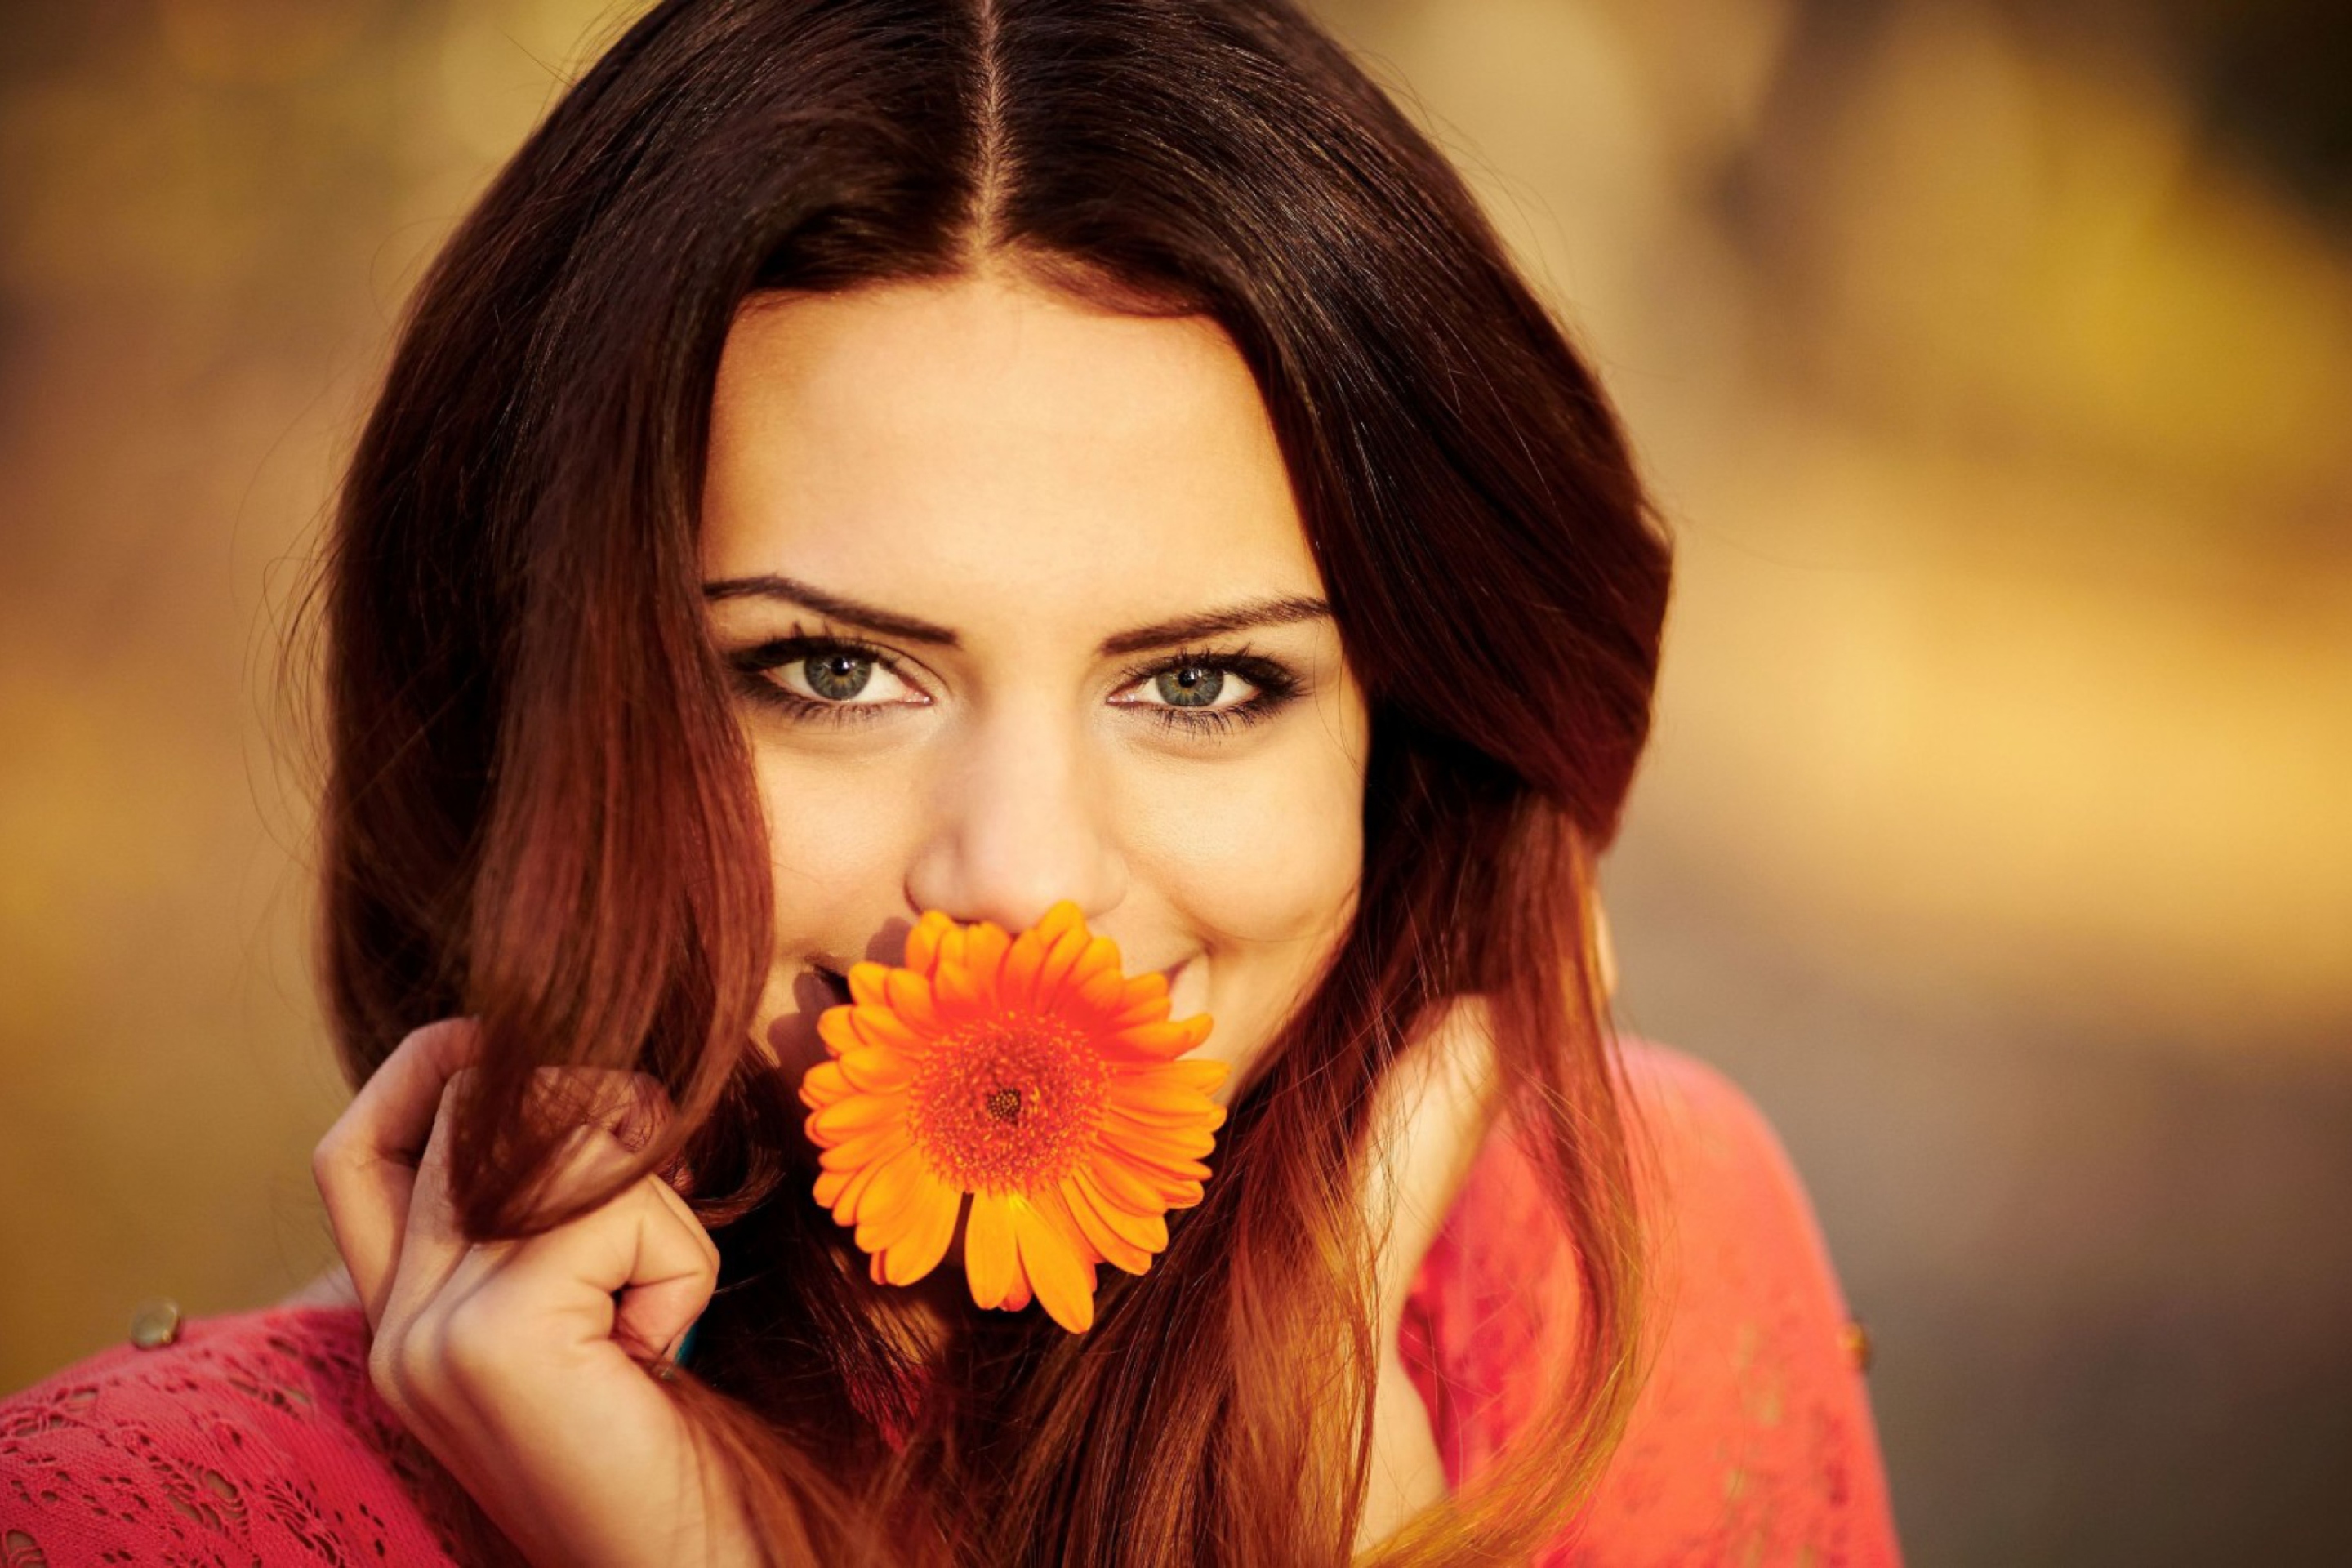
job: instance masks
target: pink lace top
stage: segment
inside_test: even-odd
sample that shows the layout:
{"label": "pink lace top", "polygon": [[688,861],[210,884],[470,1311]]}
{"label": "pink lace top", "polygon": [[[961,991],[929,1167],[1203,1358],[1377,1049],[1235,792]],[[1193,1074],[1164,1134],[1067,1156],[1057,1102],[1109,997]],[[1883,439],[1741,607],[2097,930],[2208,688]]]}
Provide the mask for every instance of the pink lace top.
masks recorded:
{"label": "pink lace top", "polygon": [[[1629,1054],[1668,1196],[1658,1247],[1657,1358],[1626,1437],[1579,1524],[1540,1559],[1546,1564],[1799,1564],[1869,1568],[1899,1561],[1882,1469],[1843,1303],[1807,1203],[1771,1131],[1744,1097],[1712,1070],[1674,1053],[1643,1047]],[[285,1307],[189,1321],[168,1349],[114,1348],[0,1402],[0,1568],[135,1562],[224,1564],[449,1563],[446,1478],[374,1395],[367,1376],[365,1320],[352,1308]],[[1571,1300],[1565,1246],[1515,1144],[1490,1137],[1420,1273],[1401,1332],[1400,1352],[1429,1412],[1449,1481],[1456,1487],[1493,1459],[1542,1386],[1529,1373],[1564,1346]]]}

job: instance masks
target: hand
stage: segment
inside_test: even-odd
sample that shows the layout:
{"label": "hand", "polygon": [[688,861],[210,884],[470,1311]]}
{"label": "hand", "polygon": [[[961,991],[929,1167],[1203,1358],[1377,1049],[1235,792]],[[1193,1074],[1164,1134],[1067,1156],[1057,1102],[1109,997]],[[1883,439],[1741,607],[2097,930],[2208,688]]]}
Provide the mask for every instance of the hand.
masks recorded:
{"label": "hand", "polygon": [[1493,1117],[1492,1093],[1496,1071],[1485,999],[1470,995],[1447,1003],[1415,1045],[1384,1076],[1375,1101],[1373,1147],[1362,1196],[1367,1223],[1381,1240],[1377,1261],[1379,1354],[1374,1388],[1373,1478],[1356,1540],[1360,1552],[1385,1540],[1414,1514],[1447,1495],[1443,1461],[1426,1412],[1399,1354],[1398,1338],[1404,1305],[1416,1274],[1460,1192]]}
{"label": "hand", "polygon": [[[589,1565],[761,1561],[738,1509],[726,1465],[704,1452],[669,1394],[652,1374],[708,1302],[717,1282],[719,1252],[676,1190],[649,1174],[596,1210],[527,1240],[474,1244],[457,1231],[448,1190],[448,1121],[477,1044],[475,1025],[453,1018],[415,1031],[384,1061],[317,1147],[312,1163],[339,1248],[374,1334],[369,1370],[376,1391],[532,1563]],[[654,1079],[616,1072],[594,1075],[596,1125],[582,1128],[560,1162],[545,1200],[552,1205],[594,1186],[628,1163],[632,1152],[669,1111]],[[583,1069],[541,1069],[552,1088]]]}

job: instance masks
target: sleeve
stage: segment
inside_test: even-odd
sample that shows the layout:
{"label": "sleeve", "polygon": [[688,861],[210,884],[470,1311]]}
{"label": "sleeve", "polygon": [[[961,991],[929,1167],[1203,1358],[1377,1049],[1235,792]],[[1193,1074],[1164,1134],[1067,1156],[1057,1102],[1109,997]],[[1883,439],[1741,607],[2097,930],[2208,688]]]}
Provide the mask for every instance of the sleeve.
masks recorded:
{"label": "sleeve", "polygon": [[1645,1047],[1629,1054],[1629,1073],[1649,1144],[1654,1265],[1650,1377],[1579,1532],[1574,1562],[1619,1568],[1705,1562],[1876,1568],[1901,1561],[1854,1330],[1809,1202],[1779,1141],[1759,1110],[1722,1075],[1681,1054]]}
{"label": "sleeve", "polygon": [[440,1493],[433,1463],[375,1398],[366,1375],[365,1321],[355,1311],[281,1310],[187,1321],[174,1344],[153,1350],[115,1349],[69,1367],[0,1403],[0,1563],[149,1562],[197,1564],[447,1563],[454,1560],[446,1521],[423,1501]]}

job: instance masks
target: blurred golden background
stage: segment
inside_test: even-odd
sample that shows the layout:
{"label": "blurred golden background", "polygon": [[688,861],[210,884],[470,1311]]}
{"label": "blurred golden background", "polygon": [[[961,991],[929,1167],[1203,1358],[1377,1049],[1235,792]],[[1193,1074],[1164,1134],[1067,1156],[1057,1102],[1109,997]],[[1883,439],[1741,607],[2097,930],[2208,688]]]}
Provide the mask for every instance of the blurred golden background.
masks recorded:
{"label": "blurred golden background", "polygon": [[[1614,387],[1680,541],[1679,577],[1655,747],[1607,878],[1632,1027],[1724,1065],[1773,1117],[1812,1189],[1849,1294],[1880,1347],[1872,1385],[1900,1520],[1916,1564],[2352,1562],[2352,19],[2284,0],[1325,0],[1316,6],[1457,158]],[[142,1296],[215,1312],[272,1300],[331,1256],[305,1160],[342,1099],[306,975],[309,759],[278,647],[401,302],[453,221],[571,74],[632,14],[586,0],[98,0],[0,6],[0,1390],[118,1340]]]}

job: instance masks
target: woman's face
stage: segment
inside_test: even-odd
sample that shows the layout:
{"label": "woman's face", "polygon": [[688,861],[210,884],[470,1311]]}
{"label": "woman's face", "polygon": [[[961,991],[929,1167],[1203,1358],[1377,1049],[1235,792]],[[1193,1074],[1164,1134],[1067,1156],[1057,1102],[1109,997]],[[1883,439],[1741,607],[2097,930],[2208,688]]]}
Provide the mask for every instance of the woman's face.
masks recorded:
{"label": "woman's face", "polygon": [[1003,275],[759,299],[737,317],[718,373],[703,507],[703,573],[712,635],[730,666],[771,834],[776,922],[761,1035],[790,1068],[816,1058],[815,1015],[842,997],[825,978],[861,959],[897,962],[908,929],[927,908],[1018,931],[1066,897],[1118,946],[1129,973],[1164,972],[1177,1017],[1207,1011],[1216,1026],[1200,1054],[1232,1062],[1228,1098],[1330,958],[1351,916],[1359,877],[1368,725],[1258,390],[1231,341],[1211,321],[1113,314]]}

